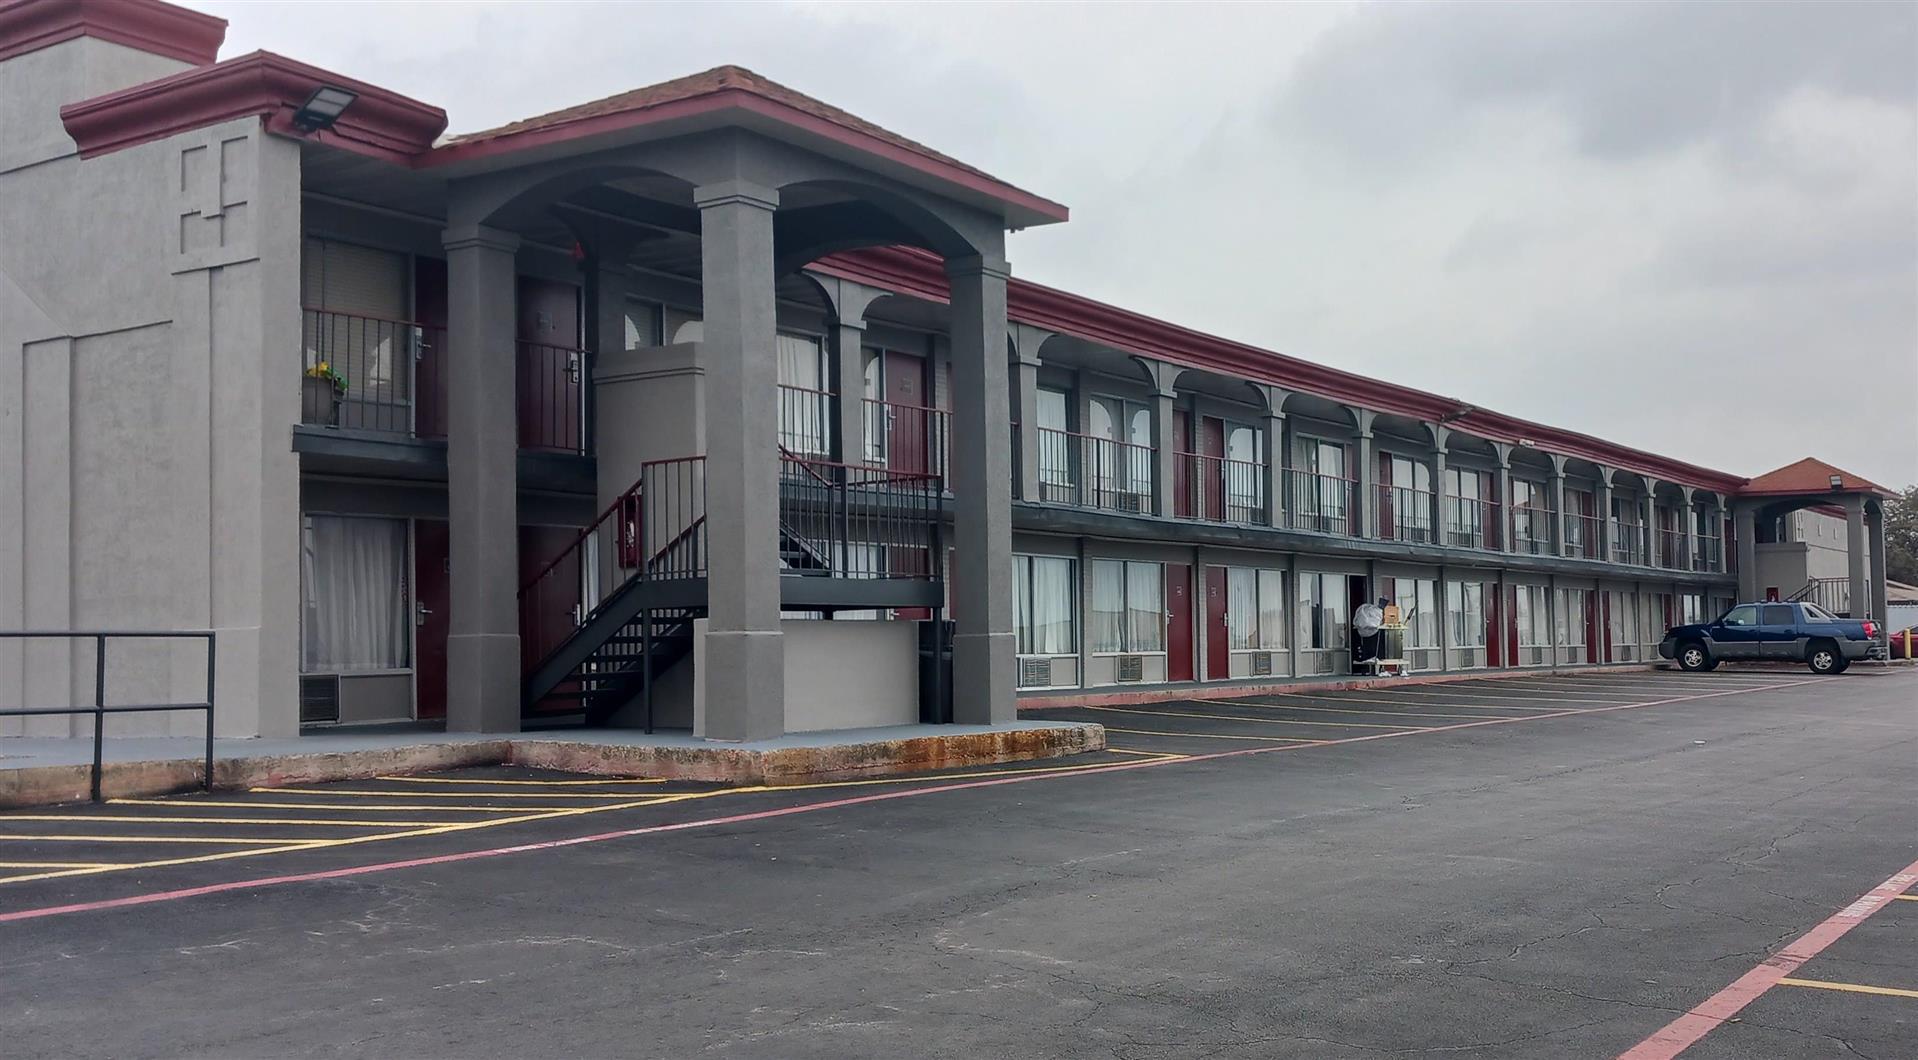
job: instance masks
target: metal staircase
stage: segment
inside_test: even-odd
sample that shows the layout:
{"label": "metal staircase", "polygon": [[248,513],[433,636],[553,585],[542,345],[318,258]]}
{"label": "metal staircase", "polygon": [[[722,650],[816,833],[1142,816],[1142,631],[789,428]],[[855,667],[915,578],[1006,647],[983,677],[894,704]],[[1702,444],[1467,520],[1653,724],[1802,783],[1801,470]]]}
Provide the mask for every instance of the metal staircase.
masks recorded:
{"label": "metal staircase", "polygon": [[1789,602],[1810,602],[1839,617],[1848,617],[1850,613],[1850,583],[1848,578],[1811,578],[1804,586],[1793,593],[1787,598]]}

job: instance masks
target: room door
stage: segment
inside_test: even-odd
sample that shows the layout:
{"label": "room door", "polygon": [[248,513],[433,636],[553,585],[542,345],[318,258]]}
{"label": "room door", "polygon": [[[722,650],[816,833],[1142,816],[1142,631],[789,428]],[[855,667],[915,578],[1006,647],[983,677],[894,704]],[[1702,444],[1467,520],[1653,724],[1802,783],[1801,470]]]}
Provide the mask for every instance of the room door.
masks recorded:
{"label": "room door", "polygon": [[1213,521],[1224,521],[1224,470],[1223,459],[1225,455],[1224,421],[1214,417],[1201,417],[1199,439],[1200,452],[1205,459],[1196,462],[1201,465],[1196,473],[1200,481],[1199,490],[1202,500],[1202,518]]}
{"label": "room door", "polygon": [[414,429],[417,438],[439,438],[445,436],[445,351],[447,316],[447,265],[443,259],[420,257],[415,259],[414,294],[414,320],[420,327],[415,367],[415,402]]}
{"label": "room door", "polygon": [[1194,636],[1192,596],[1192,566],[1168,563],[1164,566],[1167,633],[1167,681],[1194,681]]}
{"label": "room door", "polygon": [[1224,680],[1230,677],[1230,647],[1226,608],[1228,599],[1227,568],[1219,566],[1207,566],[1205,570],[1206,585],[1205,600],[1206,681]]}
{"label": "room door", "polygon": [[518,278],[517,314],[519,347],[516,352],[517,414],[521,447],[571,451],[581,450],[581,380],[587,369],[580,354],[579,291],[572,284],[532,277]]}
{"label": "room door", "polygon": [[[560,568],[541,580],[541,592],[533,600],[531,613],[521,612],[522,671],[528,670],[567,639],[577,627],[580,598],[579,550],[568,551],[580,535],[577,528],[522,525],[519,529],[519,580],[524,586],[558,556],[568,554]],[[540,710],[565,709],[578,705],[567,700],[555,699],[539,704]],[[563,684],[554,691],[564,692],[575,688],[570,684]]]}
{"label": "room door", "polygon": [[448,523],[438,520],[415,520],[414,527],[415,714],[420,719],[443,719],[446,714],[447,644],[450,610]]}
{"label": "room door", "polygon": [[934,467],[931,458],[935,446],[936,418],[930,411],[933,403],[926,391],[925,358],[894,350],[885,350],[883,370],[887,466],[892,470],[911,473],[926,473]]}

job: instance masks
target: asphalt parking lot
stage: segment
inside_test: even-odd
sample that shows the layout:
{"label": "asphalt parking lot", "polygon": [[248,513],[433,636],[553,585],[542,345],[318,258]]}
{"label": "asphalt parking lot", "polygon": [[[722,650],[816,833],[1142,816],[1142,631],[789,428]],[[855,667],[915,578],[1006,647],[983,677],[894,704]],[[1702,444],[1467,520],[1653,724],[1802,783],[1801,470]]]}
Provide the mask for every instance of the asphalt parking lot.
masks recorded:
{"label": "asphalt parking lot", "polygon": [[1918,672],[1860,667],[1841,677],[1727,668],[1708,674],[1639,671],[1033,712],[1108,725],[1111,750],[1098,756],[806,788],[742,789],[493,770],[0,814],[0,1018],[13,1056],[673,1056],[1504,1057],[1918,1057]]}

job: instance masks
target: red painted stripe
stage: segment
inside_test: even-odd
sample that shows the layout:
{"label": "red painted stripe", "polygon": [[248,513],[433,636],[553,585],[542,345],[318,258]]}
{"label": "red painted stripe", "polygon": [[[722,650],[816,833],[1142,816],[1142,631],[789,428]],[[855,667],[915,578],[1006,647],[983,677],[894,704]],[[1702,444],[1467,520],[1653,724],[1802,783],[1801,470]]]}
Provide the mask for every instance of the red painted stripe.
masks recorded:
{"label": "red painted stripe", "polygon": [[1786,687],[1780,685],[1728,690],[1626,704],[1567,710],[1540,715],[1500,717],[1449,725],[1285,745],[1247,748],[1175,758],[1119,763],[1070,772],[1032,773],[974,781],[938,784],[733,815],[598,833],[584,836],[303,873],[249,879],[102,900],[0,913],[0,923],[39,919],[59,915],[115,909],[272,886],[351,877],[380,872],[453,863],[641,836],[736,824],[944,792],[1193,763],[1490,726],[1648,707]]}
{"label": "red painted stripe", "polygon": [[1796,939],[1744,975],[1619,1057],[1619,1060],[1672,1060],[1740,1011],[1865,920],[1883,908],[1918,881],[1918,860]]}

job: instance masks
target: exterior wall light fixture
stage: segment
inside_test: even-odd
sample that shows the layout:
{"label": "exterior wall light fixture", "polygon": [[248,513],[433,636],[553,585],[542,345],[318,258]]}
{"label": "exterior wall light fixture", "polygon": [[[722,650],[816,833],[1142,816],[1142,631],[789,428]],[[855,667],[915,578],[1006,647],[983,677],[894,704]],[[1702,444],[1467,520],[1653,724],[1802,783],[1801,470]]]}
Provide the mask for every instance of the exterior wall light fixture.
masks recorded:
{"label": "exterior wall light fixture", "polygon": [[357,98],[357,93],[341,88],[323,85],[316,89],[292,116],[293,125],[306,132],[316,132],[331,128],[345,111]]}

